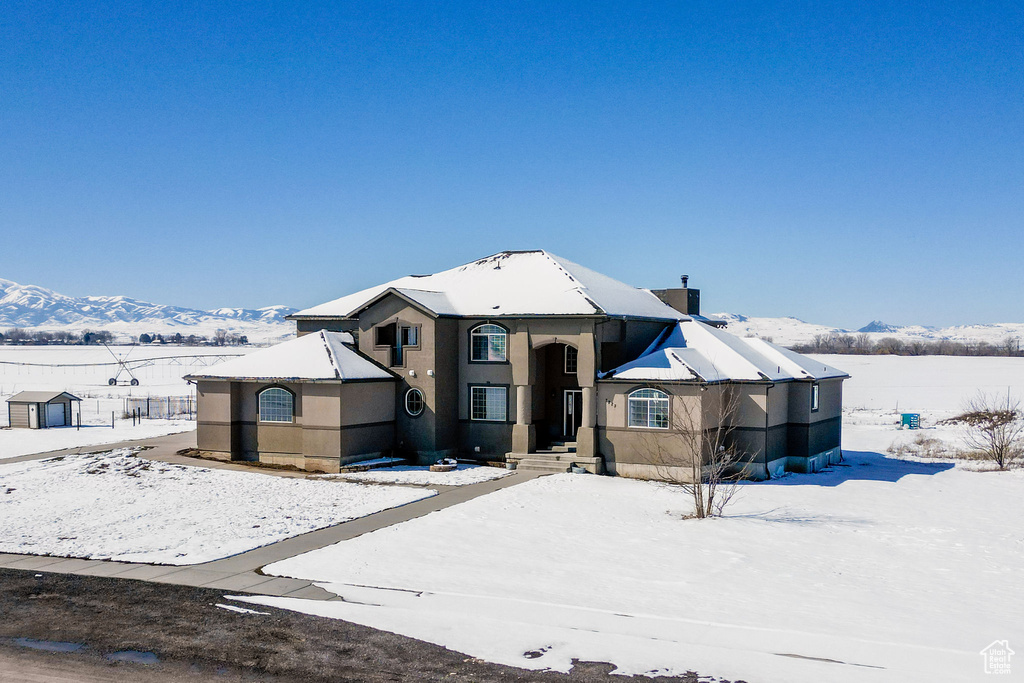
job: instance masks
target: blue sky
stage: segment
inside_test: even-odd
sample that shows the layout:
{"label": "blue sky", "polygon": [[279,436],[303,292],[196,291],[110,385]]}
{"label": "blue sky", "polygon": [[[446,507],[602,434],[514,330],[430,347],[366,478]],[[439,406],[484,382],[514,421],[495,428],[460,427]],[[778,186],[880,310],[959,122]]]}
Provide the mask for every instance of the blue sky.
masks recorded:
{"label": "blue sky", "polygon": [[1013,3],[505,3],[9,3],[0,8],[0,277],[76,295],[112,294],[193,307],[312,305],[403,274],[433,272],[505,249],[543,248],[640,287],[673,287],[683,272],[703,291],[704,310],[797,317],[847,328],[871,320],[938,325],[1024,320],[1024,10]]}

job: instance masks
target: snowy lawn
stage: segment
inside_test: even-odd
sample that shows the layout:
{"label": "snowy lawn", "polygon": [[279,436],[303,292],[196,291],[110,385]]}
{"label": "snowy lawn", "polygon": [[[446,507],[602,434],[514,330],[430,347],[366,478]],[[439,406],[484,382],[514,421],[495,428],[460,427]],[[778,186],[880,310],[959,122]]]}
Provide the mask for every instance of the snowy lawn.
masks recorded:
{"label": "snowy lawn", "polygon": [[918,463],[856,453],[835,471],[746,485],[725,519],[683,520],[689,501],[675,489],[654,483],[581,475],[556,475],[535,480],[377,532],[268,566],[266,573],[312,579],[353,602],[318,602],[262,597],[253,601],[349,620],[441,644],[476,657],[526,668],[570,669],[573,658],[614,662],[623,673],[697,671],[703,674],[752,681],[964,681],[982,675],[979,651],[997,638],[1024,644],[1024,535],[1024,472],[982,473],[964,471],[946,463]]}
{"label": "snowy lawn", "polygon": [[0,461],[18,456],[52,451],[83,446],[94,446],[115,443],[128,440],[148,438],[182,432],[196,430],[196,421],[176,420],[147,419],[133,426],[131,420],[116,420],[114,429],[108,423],[104,425],[82,425],[80,430],[75,427],[56,427],[45,429],[0,429]]}
{"label": "snowy lawn", "polygon": [[337,479],[366,482],[413,485],[432,485],[459,486],[478,483],[500,478],[513,473],[509,470],[483,466],[465,465],[458,465],[457,469],[449,472],[430,472],[429,467],[397,466],[367,471],[328,475],[317,477],[323,479]]}
{"label": "snowy lawn", "polygon": [[169,464],[139,458],[126,448],[106,453],[70,456],[0,466],[0,552],[41,554],[177,565],[193,564],[222,558],[286,538],[436,495],[432,490],[307,480]]}

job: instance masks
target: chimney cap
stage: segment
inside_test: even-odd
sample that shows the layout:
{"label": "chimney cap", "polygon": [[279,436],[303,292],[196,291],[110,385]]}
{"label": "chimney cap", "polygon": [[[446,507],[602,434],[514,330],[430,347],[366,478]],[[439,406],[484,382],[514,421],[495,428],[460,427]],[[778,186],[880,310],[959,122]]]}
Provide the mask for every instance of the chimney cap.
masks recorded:
{"label": "chimney cap", "polygon": [[683,289],[687,288],[688,283],[688,279],[689,275],[684,274],[680,276],[682,287]]}

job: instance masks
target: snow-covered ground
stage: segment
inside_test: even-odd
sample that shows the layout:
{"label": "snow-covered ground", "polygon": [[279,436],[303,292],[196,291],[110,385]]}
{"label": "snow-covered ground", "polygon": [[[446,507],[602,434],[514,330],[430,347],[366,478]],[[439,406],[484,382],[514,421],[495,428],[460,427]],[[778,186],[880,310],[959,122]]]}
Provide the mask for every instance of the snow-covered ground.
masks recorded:
{"label": "snow-covered ground", "polygon": [[468,465],[459,465],[456,470],[445,472],[431,472],[428,467],[398,466],[367,471],[327,475],[322,475],[317,478],[350,480],[354,481],[410,485],[459,486],[483,482],[503,477],[513,473],[511,471],[492,467]]}
{"label": "snow-covered ground", "polygon": [[131,440],[149,438],[196,429],[196,422],[188,420],[167,420],[161,419],[143,420],[134,426],[130,420],[115,419],[114,428],[111,428],[108,414],[106,425],[85,425],[80,430],[75,427],[62,427],[43,429],[0,429],[0,461],[23,455],[42,453],[70,448],[97,446]]}
{"label": "snow-covered ground", "polygon": [[682,492],[660,484],[586,475],[557,475],[527,482],[408,522],[271,565],[265,572],[314,580],[351,602],[318,602],[279,598],[249,598],[254,602],[349,620],[438,643],[472,656],[532,669],[569,670],[573,658],[614,662],[622,673],[697,671],[704,675],[757,682],[934,681],[985,680],[981,650],[996,640],[1008,640],[1012,649],[1024,641],[1024,470],[979,473],[963,462],[901,460],[876,453],[896,440],[939,431],[900,432],[891,421],[896,402],[930,420],[953,413],[979,388],[1024,394],[1024,364],[1017,359],[951,358],[858,358],[826,356],[821,359],[855,375],[847,384],[848,415],[871,417],[843,430],[847,461],[831,471],[745,485],[724,519],[684,520],[689,504]]}
{"label": "snow-covered ground", "polygon": [[110,452],[0,465],[0,552],[39,554],[180,565],[194,564],[225,557],[287,538],[435,495],[430,489],[309,480],[169,464],[139,458],[124,448]]}

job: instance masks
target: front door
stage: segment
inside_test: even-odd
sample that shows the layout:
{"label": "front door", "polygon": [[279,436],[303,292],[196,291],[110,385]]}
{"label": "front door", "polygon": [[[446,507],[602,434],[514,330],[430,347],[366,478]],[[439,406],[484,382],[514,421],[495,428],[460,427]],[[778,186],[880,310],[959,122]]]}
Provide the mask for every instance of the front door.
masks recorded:
{"label": "front door", "polygon": [[566,439],[575,439],[579,428],[582,424],[582,391],[578,389],[568,389],[564,390],[563,409],[563,434]]}
{"label": "front door", "polygon": [[39,419],[38,404],[31,403],[28,404],[29,416],[29,427],[35,429],[39,429]]}

